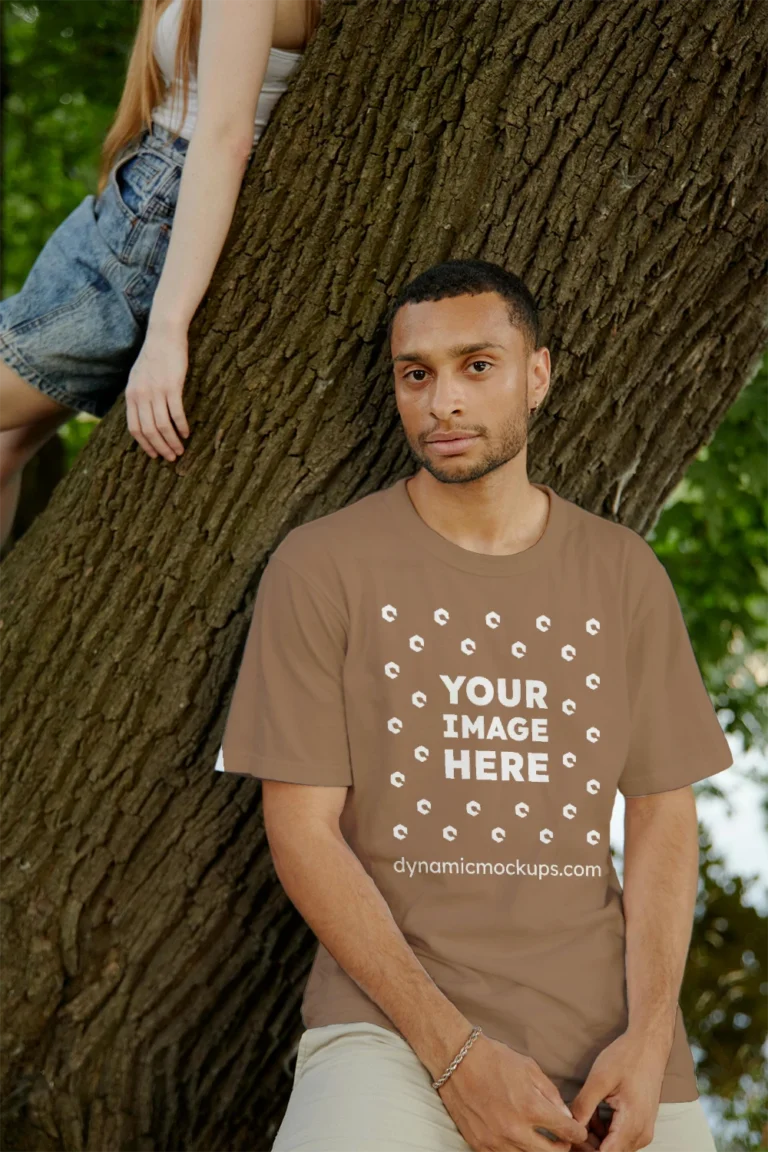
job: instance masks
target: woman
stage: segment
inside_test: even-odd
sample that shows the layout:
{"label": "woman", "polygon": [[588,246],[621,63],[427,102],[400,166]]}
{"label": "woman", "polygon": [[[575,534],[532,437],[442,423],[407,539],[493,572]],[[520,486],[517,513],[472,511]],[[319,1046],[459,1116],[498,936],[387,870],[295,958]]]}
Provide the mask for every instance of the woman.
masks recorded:
{"label": "woman", "polygon": [[253,149],[319,21],[322,0],[145,0],[118,111],[103,146],[98,196],[88,195],[48,239],[20,292],[0,303],[0,545],[8,537],[15,513],[23,467],[60,424],[80,410],[102,417],[124,388],[129,430],[149,456],[175,460],[189,431],[181,398],[187,367],[187,334],[190,321],[206,290],[232,220],[235,203]]}

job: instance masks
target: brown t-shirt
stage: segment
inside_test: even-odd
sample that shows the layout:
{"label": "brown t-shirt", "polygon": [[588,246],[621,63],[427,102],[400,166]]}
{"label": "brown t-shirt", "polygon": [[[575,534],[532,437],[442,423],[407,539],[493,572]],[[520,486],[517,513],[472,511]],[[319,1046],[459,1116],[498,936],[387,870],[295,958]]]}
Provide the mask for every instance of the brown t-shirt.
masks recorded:
{"label": "brown t-shirt", "polygon": [[[403,480],[290,531],[271,555],[258,587],[253,616],[217,762],[218,770],[304,784],[348,786],[340,830],[383,895],[418,960],[449,999],[487,1035],[533,1057],[569,1102],[576,1095],[598,1053],[626,1029],[625,932],[621,885],[613,868],[609,837],[616,789],[631,797],[680,788],[729,768],[733,757],[700,675],[673,586],[662,563],[638,533],[583,509],[539,483],[551,502],[547,528],[534,546],[514,554],[494,555],[467,550],[430,528],[416,510]],[[303,994],[304,1027],[365,1020],[398,1030],[320,943]],[[693,1101],[699,1094],[680,1006],[660,1101]]]}

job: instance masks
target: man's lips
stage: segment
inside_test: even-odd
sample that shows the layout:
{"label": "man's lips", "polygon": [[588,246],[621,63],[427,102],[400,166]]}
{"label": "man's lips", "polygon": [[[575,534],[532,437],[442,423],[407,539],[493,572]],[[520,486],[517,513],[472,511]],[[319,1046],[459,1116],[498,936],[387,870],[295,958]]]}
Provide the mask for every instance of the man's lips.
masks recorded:
{"label": "man's lips", "polygon": [[445,456],[458,454],[466,450],[478,437],[477,433],[452,432],[450,433],[439,433],[427,438],[426,442],[430,444],[437,454]]}

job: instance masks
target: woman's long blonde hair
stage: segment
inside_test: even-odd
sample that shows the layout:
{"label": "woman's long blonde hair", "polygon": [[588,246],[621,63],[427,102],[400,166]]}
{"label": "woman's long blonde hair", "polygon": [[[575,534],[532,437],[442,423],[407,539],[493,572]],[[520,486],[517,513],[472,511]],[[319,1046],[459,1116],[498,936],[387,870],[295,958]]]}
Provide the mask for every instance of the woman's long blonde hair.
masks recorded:
{"label": "woman's long blonde hair", "polygon": [[[155,32],[159,18],[173,0],[142,0],[142,9],[135,39],[128,66],[125,84],[115,117],[102,147],[98,186],[99,193],[103,190],[109,173],[120,151],[145,129],[151,126],[151,111],[163,98],[168,87],[155,58],[153,48]],[[188,84],[191,63],[197,59],[201,20],[201,0],[181,0],[179,31],[175,60],[174,75],[183,84],[183,106],[181,122],[185,119],[188,103]],[[310,40],[320,20],[320,0],[305,0],[306,44]]]}

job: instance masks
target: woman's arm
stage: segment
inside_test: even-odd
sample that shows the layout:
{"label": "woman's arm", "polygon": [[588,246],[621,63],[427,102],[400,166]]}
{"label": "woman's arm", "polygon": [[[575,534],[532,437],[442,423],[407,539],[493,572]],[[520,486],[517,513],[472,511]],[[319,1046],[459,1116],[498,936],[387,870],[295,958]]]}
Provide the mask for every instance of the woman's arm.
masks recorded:
{"label": "woman's arm", "polygon": [[253,140],[255,113],[272,41],[276,0],[203,0],[198,64],[198,115],[186,155],[166,259],[152,303],[144,345],[130,375],[125,395],[129,430],[152,458],[160,454],[172,462],[184,450],[176,429],[185,437],[190,435],[181,398],[187,367],[187,335],[189,324],[207,288],[228,231]]}

